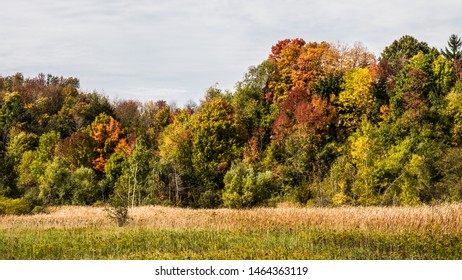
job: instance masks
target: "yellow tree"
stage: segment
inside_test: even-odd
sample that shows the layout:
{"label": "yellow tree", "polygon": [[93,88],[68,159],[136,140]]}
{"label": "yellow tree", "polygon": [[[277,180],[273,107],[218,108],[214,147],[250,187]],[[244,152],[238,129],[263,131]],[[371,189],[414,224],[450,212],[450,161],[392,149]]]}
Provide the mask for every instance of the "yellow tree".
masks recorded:
{"label": "yellow tree", "polygon": [[192,133],[189,127],[190,116],[186,108],[177,113],[173,122],[164,129],[160,136],[159,143],[159,153],[160,161],[164,167],[164,171],[167,175],[168,179],[167,190],[169,199],[179,205],[182,199],[181,193],[185,193],[186,189],[189,193],[193,193],[192,188],[194,184],[194,169],[192,163]]}
{"label": "yellow tree", "polygon": [[380,146],[372,124],[364,118],[358,131],[351,136],[349,140],[351,149],[350,153],[353,165],[354,164],[356,173],[352,188],[353,194],[358,203],[365,205],[375,204],[378,202],[374,190],[374,175],[375,163],[379,155],[379,148]]}
{"label": "yellow tree", "polygon": [[447,106],[444,112],[449,116],[453,118],[452,135],[453,144],[459,146],[461,141],[462,131],[462,83],[458,82],[452,91],[446,96]]}
{"label": "yellow tree", "polygon": [[344,82],[342,85],[343,91],[339,93],[338,101],[340,113],[340,117],[345,127],[350,128],[357,127],[363,116],[369,118],[371,117],[375,107],[375,99],[371,92],[372,84],[373,80],[369,71],[367,68],[357,68],[345,74],[344,78]]}

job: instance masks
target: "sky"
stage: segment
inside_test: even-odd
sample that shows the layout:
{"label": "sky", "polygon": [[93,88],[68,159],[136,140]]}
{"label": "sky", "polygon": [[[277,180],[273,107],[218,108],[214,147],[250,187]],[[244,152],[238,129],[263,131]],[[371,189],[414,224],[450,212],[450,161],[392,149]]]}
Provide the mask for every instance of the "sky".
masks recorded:
{"label": "sky", "polygon": [[15,0],[3,2],[0,9],[0,76],[6,76],[21,72],[26,77],[34,77],[40,73],[79,78],[82,91],[89,92],[97,91],[113,100],[132,99],[143,102],[161,99],[181,107],[189,101],[198,102],[204,95],[206,89],[217,84],[218,88],[233,91],[235,83],[242,79],[249,66],[258,65],[268,57],[272,45],[285,38],[302,38],[308,42],[315,41],[340,42],[352,45],[356,42],[361,42],[378,57],[384,48],[403,35],[410,35],[439,49],[445,47],[450,34],[462,35],[462,1],[452,0],[426,0],[414,1],[392,0],[282,0],[278,1],[260,0],[44,0]]}

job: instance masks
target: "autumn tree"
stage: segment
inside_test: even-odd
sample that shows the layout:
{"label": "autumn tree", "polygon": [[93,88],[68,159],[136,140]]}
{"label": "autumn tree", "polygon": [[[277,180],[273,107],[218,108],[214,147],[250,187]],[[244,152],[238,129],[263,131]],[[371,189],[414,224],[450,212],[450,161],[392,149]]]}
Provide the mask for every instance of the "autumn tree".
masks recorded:
{"label": "autumn tree", "polygon": [[354,128],[358,126],[363,117],[372,118],[373,116],[375,104],[375,99],[371,92],[372,84],[372,78],[368,68],[358,68],[352,70],[346,74],[343,79],[344,81],[342,85],[343,91],[339,93],[338,101],[340,114],[340,118],[346,128]]}
{"label": "autumn tree", "polygon": [[[165,128],[160,138],[159,155],[166,179],[166,192],[169,200],[177,205],[184,204],[194,205],[194,201],[197,201],[200,194],[197,192],[196,179],[196,173],[193,167],[192,156],[192,132],[190,126],[190,120],[191,116],[187,110],[182,110],[175,115],[174,122]],[[183,201],[189,197],[190,201]]]}
{"label": "autumn tree", "polygon": [[322,135],[326,133],[329,129],[329,124],[331,124],[334,118],[335,110],[328,102],[328,101],[316,95],[310,96],[304,89],[296,88],[291,91],[286,99],[279,107],[279,112],[273,124],[273,134],[277,139],[281,139],[295,132],[293,130],[300,130],[306,133],[310,133]]}
{"label": "autumn tree", "polygon": [[452,137],[451,138],[454,145],[460,146],[462,143],[462,83],[459,81],[456,85],[451,91],[445,98],[447,105],[445,109],[445,114],[451,118],[451,133]]}
{"label": "autumn tree", "polygon": [[364,117],[357,131],[349,138],[350,144],[350,154],[352,163],[355,168],[355,178],[352,184],[351,190],[353,197],[357,203],[364,205],[373,205],[378,203],[378,198],[375,179],[374,181],[375,165],[380,153],[380,143],[376,133],[376,131],[371,122]]}
{"label": "autumn tree", "polygon": [[124,136],[124,132],[119,122],[112,117],[102,113],[87,127],[86,132],[95,142],[96,150],[98,157],[95,159],[93,159],[93,168],[100,173],[104,173],[104,167],[111,154],[118,150],[124,150],[129,148],[128,144]]}
{"label": "autumn tree", "polygon": [[150,101],[144,104],[141,109],[141,124],[140,126],[144,129],[140,133],[145,140],[148,147],[155,150],[158,146],[158,139],[164,128],[169,125],[172,121],[172,117],[171,110],[170,106],[163,99],[155,102]]}
{"label": "autumn tree", "polygon": [[336,66],[336,70],[346,72],[351,70],[355,68],[366,68],[373,64],[376,60],[375,55],[368,50],[367,47],[360,42],[356,42],[351,46],[344,44],[338,43],[331,46],[335,50],[333,53],[337,53],[338,59]]}
{"label": "autumn tree", "polygon": [[268,94],[267,99],[272,101],[273,103],[278,104],[283,101],[294,85],[292,79],[292,73],[302,50],[302,48],[305,44],[305,40],[297,38],[298,39],[287,39],[280,41],[272,47],[272,52],[269,57],[269,61],[275,64],[276,69],[274,75],[270,81],[268,87]]}
{"label": "autumn tree", "polygon": [[98,157],[97,144],[97,140],[89,135],[89,134],[81,131],[77,131],[68,137],[64,139],[59,142],[56,151],[56,155],[62,159],[63,163],[67,166],[72,170],[82,167],[93,168],[93,160]]}
{"label": "autumn tree", "polygon": [[126,134],[140,135],[143,129],[142,125],[141,116],[141,103],[137,101],[131,100],[123,100],[114,102],[114,111],[117,119],[121,124],[121,126],[128,130]]}
{"label": "autumn tree", "polygon": [[310,91],[312,85],[316,83],[320,79],[325,77],[330,72],[334,71],[336,62],[339,60],[338,54],[334,48],[332,48],[330,44],[326,42],[316,43],[318,42],[311,42],[306,44],[302,47],[299,55],[293,68],[294,69],[291,74],[291,79],[295,87],[303,88]]}
{"label": "autumn tree", "polygon": [[267,152],[266,162],[273,162],[272,167],[275,173],[281,176],[282,182],[293,187],[295,199],[299,202],[305,203],[312,198],[313,192],[312,188],[314,183],[320,180],[328,164],[330,152],[328,147],[324,146],[331,126],[335,121],[335,108],[326,100],[317,95],[309,95],[304,89],[296,88],[290,92],[288,96],[279,107],[279,112],[273,124],[273,141]]}

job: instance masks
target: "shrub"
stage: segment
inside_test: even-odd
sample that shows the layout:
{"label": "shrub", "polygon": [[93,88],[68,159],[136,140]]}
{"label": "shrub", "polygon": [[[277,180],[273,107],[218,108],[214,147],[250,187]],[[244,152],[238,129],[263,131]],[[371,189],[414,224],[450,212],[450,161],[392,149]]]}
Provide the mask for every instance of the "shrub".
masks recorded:
{"label": "shrub", "polygon": [[120,227],[124,226],[128,221],[129,219],[128,212],[128,208],[126,200],[121,196],[117,194],[114,194],[109,201],[110,207],[105,208],[106,211],[111,219],[117,222],[117,225]]}
{"label": "shrub", "polygon": [[20,215],[29,214],[31,211],[31,206],[26,200],[22,199],[13,199],[1,197],[0,200],[0,215]]}
{"label": "shrub", "polygon": [[31,214],[39,214],[46,213],[46,208],[41,206],[36,206],[32,209]]}
{"label": "shrub", "polygon": [[240,163],[233,166],[226,174],[224,180],[225,185],[222,198],[225,206],[232,208],[237,208],[250,207],[265,204],[271,197],[277,188],[277,186],[274,174],[270,171],[264,172],[255,172],[252,167],[244,163]]}
{"label": "shrub", "polygon": [[205,192],[201,193],[200,197],[198,201],[198,206],[201,208],[215,208],[219,206],[220,204],[220,199],[219,197],[214,191],[210,190],[206,190]]}

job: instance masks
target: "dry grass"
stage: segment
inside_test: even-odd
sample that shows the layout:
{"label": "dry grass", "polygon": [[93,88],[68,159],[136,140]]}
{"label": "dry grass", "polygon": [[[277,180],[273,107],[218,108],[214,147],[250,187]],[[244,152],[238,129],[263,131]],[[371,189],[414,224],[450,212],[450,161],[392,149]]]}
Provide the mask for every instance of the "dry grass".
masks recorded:
{"label": "dry grass", "polygon": [[[208,210],[202,209],[198,210],[152,206],[137,207],[129,210],[130,221],[128,227],[135,228],[229,230],[249,231],[256,230],[287,230],[314,227],[318,228],[376,230],[386,232],[409,231],[425,231],[451,233],[462,233],[462,204],[451,204],[447,205],[410,207],[355,207],[333,208],[263,208],[247,210],[240,210],[222,209]],[[6,216],[0,217],[0,229],[31,229],[113,227],[115,223],[109,219],[103,208],[89,207],[66,206],[49,209],[49,213],[26,216]]]}

